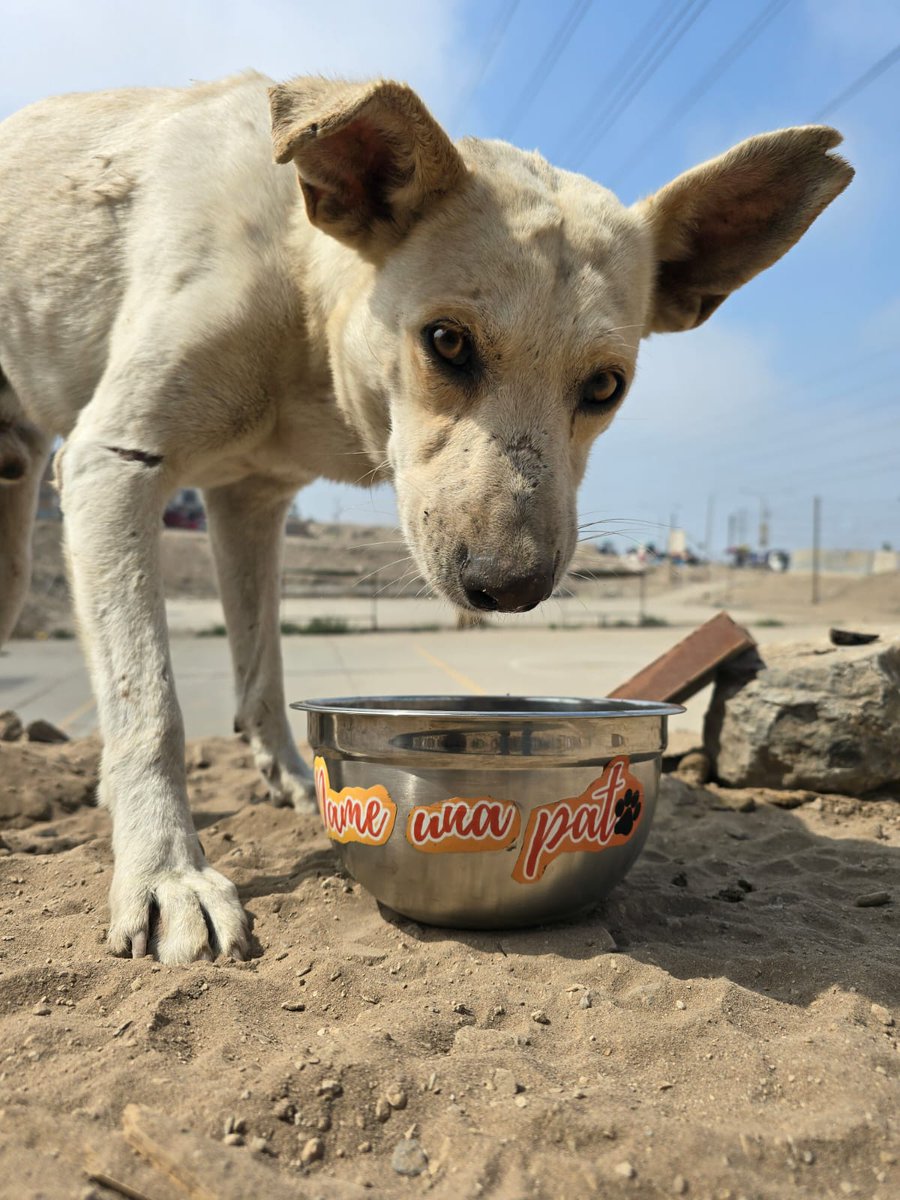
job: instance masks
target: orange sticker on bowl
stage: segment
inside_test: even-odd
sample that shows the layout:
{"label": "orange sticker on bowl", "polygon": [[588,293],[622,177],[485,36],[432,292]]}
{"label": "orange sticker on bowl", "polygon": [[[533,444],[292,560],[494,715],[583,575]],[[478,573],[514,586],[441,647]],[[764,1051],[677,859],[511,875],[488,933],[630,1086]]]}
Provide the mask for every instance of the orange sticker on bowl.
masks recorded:
{"label": "orange sticker on bowl", "polygon": [[524,884],[537,882],[551,862],[561,854],[573,852],[598,852],[628,841],[642,819],[644,808],[643,790],[639,781],[630,773],[628,757],[620,756],[610,761],[599,778],[593,781],[581,795],[549,803],[535,808],[530,814],[522,845],[512,874],[514,879]]}
{"label": "orange sticker on bowl", "polygon": [[339,843],[355,842],[371,846],[384,845],[391,836],[396,818],[396,806],[383,786],[379,785],[370,788],[348,787],[336,792],[331,788],[327,766],[323,758],[317,756],[314,761],[315,790],[321,817],[328,836]]}
{"label": "orange sticker on bowl", "polygon": [[517,808],[512,802],[485,797],[471,799],[454,797],[428,806],[416,806],[410,811],[407,821],[406,837],[412,846],[426,853],[491,851],[505,849],[515,841],[520,831],[521,819]]}

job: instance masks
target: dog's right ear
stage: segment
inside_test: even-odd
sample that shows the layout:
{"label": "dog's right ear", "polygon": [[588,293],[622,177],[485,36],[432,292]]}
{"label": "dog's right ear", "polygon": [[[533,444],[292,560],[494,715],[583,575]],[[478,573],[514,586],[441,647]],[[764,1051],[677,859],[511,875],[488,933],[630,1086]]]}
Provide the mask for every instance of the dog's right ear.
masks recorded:
{"label": "dog's right ear", "polygon": [[378,258],[407,231],[433,201],[460,185],[467,171],[456,148],[416,94],[407,85],[386,81],[358,84],[341,83],[315,77],[304,77],[269,89],[275,160],[280,163],[295,162],[310,222],[368,257]]}

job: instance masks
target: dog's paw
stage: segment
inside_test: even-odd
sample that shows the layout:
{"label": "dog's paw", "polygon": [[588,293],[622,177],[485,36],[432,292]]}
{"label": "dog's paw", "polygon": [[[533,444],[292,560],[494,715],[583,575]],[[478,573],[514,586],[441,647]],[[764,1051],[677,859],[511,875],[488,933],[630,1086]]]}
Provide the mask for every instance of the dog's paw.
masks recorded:
{"label": "dog's paw", "polygon": [[[312,773],[307,765],[297,754],[285,755],[281,758],[259,751],[256,755],[257,764],[268,786],[268,798],[275,807],[292,807],[297,811],[303,813],[314,813],[317,809],[314,780]],[[289,757],[289,762],[282,761]]]}
{"label": "dog's paw", "polygon": [[167,870],[144,876],[124,868],[116,868],[110,895],[111,920],[107,941],[113,953],[138,958],[150,953],[166,964],[184,964],[200,959],[212,959],[221,954],[240,959],[245,957],[248,944],[247,920],[233,883],[208,865]]}
{"label": "dog's paw", "polygon": [[314,779],[304,775],[284,774],[281,779],[278,792],[270,791],[270,798],[276,807],[290,806],[299,812],[307,814],[316,813],[317,807]]}

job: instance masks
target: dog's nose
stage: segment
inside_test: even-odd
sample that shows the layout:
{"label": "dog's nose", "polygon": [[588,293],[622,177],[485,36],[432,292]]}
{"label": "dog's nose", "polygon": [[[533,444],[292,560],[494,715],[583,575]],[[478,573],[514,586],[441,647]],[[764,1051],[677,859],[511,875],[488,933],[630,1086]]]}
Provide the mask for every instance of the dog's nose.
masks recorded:
{"label": "dog's nose", "polygon": [[460,580],[468,601],[474,608],[485,611],[524,612],[532,609],[551,595],[554,579],[554,567],[551,563],[526,574],[508,574],[498,560],[490,555],[477,555],[466,560],[461,572]]}

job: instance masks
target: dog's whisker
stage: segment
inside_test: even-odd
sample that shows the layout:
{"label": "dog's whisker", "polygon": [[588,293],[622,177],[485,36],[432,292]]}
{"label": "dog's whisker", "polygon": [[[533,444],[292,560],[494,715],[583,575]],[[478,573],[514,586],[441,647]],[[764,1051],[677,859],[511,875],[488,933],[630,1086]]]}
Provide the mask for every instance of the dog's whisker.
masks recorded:
{"label": "dog's whisker", "polygon": [[412,558],[411,554],[407,554],[396,559],[384,564],[380,565],[364,576],[355,581],[354,587],[357,587],[376,576],[382,571],[386,570],[393,566],[409,561]]}

